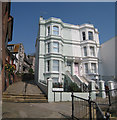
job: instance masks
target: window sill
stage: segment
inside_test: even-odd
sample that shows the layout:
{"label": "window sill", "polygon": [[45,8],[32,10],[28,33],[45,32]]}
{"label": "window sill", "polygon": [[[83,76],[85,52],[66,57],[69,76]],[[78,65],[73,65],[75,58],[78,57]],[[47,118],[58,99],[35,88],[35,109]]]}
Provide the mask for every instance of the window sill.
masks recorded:
{"label": "window sill", "polygon": [[50,72],[46,72],[43,74],[58,74],[60,73],[56,71],[52,71]]}

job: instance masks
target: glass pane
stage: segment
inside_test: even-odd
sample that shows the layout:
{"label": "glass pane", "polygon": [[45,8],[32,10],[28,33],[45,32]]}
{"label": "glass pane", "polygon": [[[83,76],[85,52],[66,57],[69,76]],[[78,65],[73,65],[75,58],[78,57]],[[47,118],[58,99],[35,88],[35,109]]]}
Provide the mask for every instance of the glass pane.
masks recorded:
{"label": "glass pane", "polygon": [[53,82],[56,83],[58,83],[58,78],[53,78]]}
{"label": "glass pane", "polygon": [[50,71],[50,61],[48,59],[47,64],[47,71]]}
{"label": "glass pane", "polygon": [[94,47],[90,47],[91,55],[91,56],[95,56],[95,54]]}
{"label": "glass pane", "polygon": [[48,35],[50,35],[50,27],[48,27]]}
{"label": "glass pane", "polygon": [[53,45],[54,47],[58,47],[58,43],[56,42],[54,42]]}
{"label": "glass pane", "polygon": [[84,47],[84,56],[87,56],[87,49],[88,48]]}
{"label": "glass pane", "polygon": [[85,73],[88,73],[88,65],[89,64],[85,63]]}
{"label": "glass pane", "polygon": [[91,65],[92,73],[96,73],[96,64],[95,63],[91,63]]}
{"label": "glass pane", "polygon": [[59,71],[59,61],[57,60],[53,60],[53,71]]}
{"label": "glass pane", "polygon": [[53,29],[53,35],[59,35],[59,28],[56,26],[54,26]]}
{"label": "glass pane", "polygon": [[48,43],[48,54],[50,51],[50,43]]}
{"label": "glass pane", "polygon": [[54,31],[58,31],[59,28],[56,26],[54,26],[53,29]]}
{"label": "glass pane", "polygon": [[85,32],[82,32],[83,40],[85,40]]}
{"label": "glass pane", "polygon": [[89,40],[93,40],[93,32],[88,32],[89,38]]}
{"label": "glass pane", "polygon": [[55,35],[58,35],[58,31],[53,31],[54,36]]}
{"label": "glass pane", "polygon": [[58,48],[53,48],[53,51],[57,53],[58,52]]}
{"label": "glass pane", "polygon": [[59,43],[55,42],[53,44],[53,52],[57,52],[55,53],[59,52]]}

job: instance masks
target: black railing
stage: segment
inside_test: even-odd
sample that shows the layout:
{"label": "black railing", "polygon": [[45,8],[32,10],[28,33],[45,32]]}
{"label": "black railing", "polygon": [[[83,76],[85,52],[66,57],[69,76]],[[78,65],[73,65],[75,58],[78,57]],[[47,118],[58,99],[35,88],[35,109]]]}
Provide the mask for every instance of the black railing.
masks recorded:
{"label": "black railing", "polygon": [[[108,115],[110,112],[112,115],[111,109],[113,109],[112,105],[113,106],[115,106],[116,103],[117,105],[117,89],[112,89],[114,90],[98,90],[98,91],[96,90],[88,91],[89,93],[89,97],[90,98],[86,99],[73,95],[73,91],[71,96],[72,98],[72,119],[80,119],[78,120],[88,118],[90,120],[95,120],[93,119],[99,120],[97,119],[105,120],[110,117]],[[96,98],[97,99],[92,100],[91,97],[92,92],[97,95]],[[107,95],[103,98],[100,97],[100,93],[103,92],[105,92],[103,93]],[[107,114],[104,115],[102,111],[103,111]],[[116,113],[116,110],[115,111]]]}

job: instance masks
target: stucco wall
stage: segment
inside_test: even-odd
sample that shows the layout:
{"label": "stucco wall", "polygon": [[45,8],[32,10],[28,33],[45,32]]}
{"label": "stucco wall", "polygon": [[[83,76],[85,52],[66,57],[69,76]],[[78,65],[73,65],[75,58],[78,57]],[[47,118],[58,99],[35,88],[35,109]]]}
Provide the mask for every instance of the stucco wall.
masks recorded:
{"label": "stucco wall", "polygon": [[102,44],[101,47],[100,51],[101,55],[102,64],[103,70],[103,74],[101,75],[106,76],[114,76],[115,74],[115,38],[113,38],[109,40]]}

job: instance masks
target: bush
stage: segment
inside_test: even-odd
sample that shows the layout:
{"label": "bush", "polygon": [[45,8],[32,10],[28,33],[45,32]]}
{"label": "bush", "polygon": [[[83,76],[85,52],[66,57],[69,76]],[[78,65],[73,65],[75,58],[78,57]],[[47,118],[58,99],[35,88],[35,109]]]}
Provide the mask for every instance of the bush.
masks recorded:
{"label": "bush", "polygon": [[72,92],[81,92],[81,89],[76,85],[78,84],[72,82],[72,84],[71,82],[69,86],[68,87],[68,91],[70,92],[74,91]]}
{"label": "bush", "polygon": [[53,88],[62,88],[62,83],[58,82],[59,83],[53,83]]}
{"label": "bush", "polygon": [[30,68],[28,72],[31,74],[35,73],[34,72],[32,68]]}

